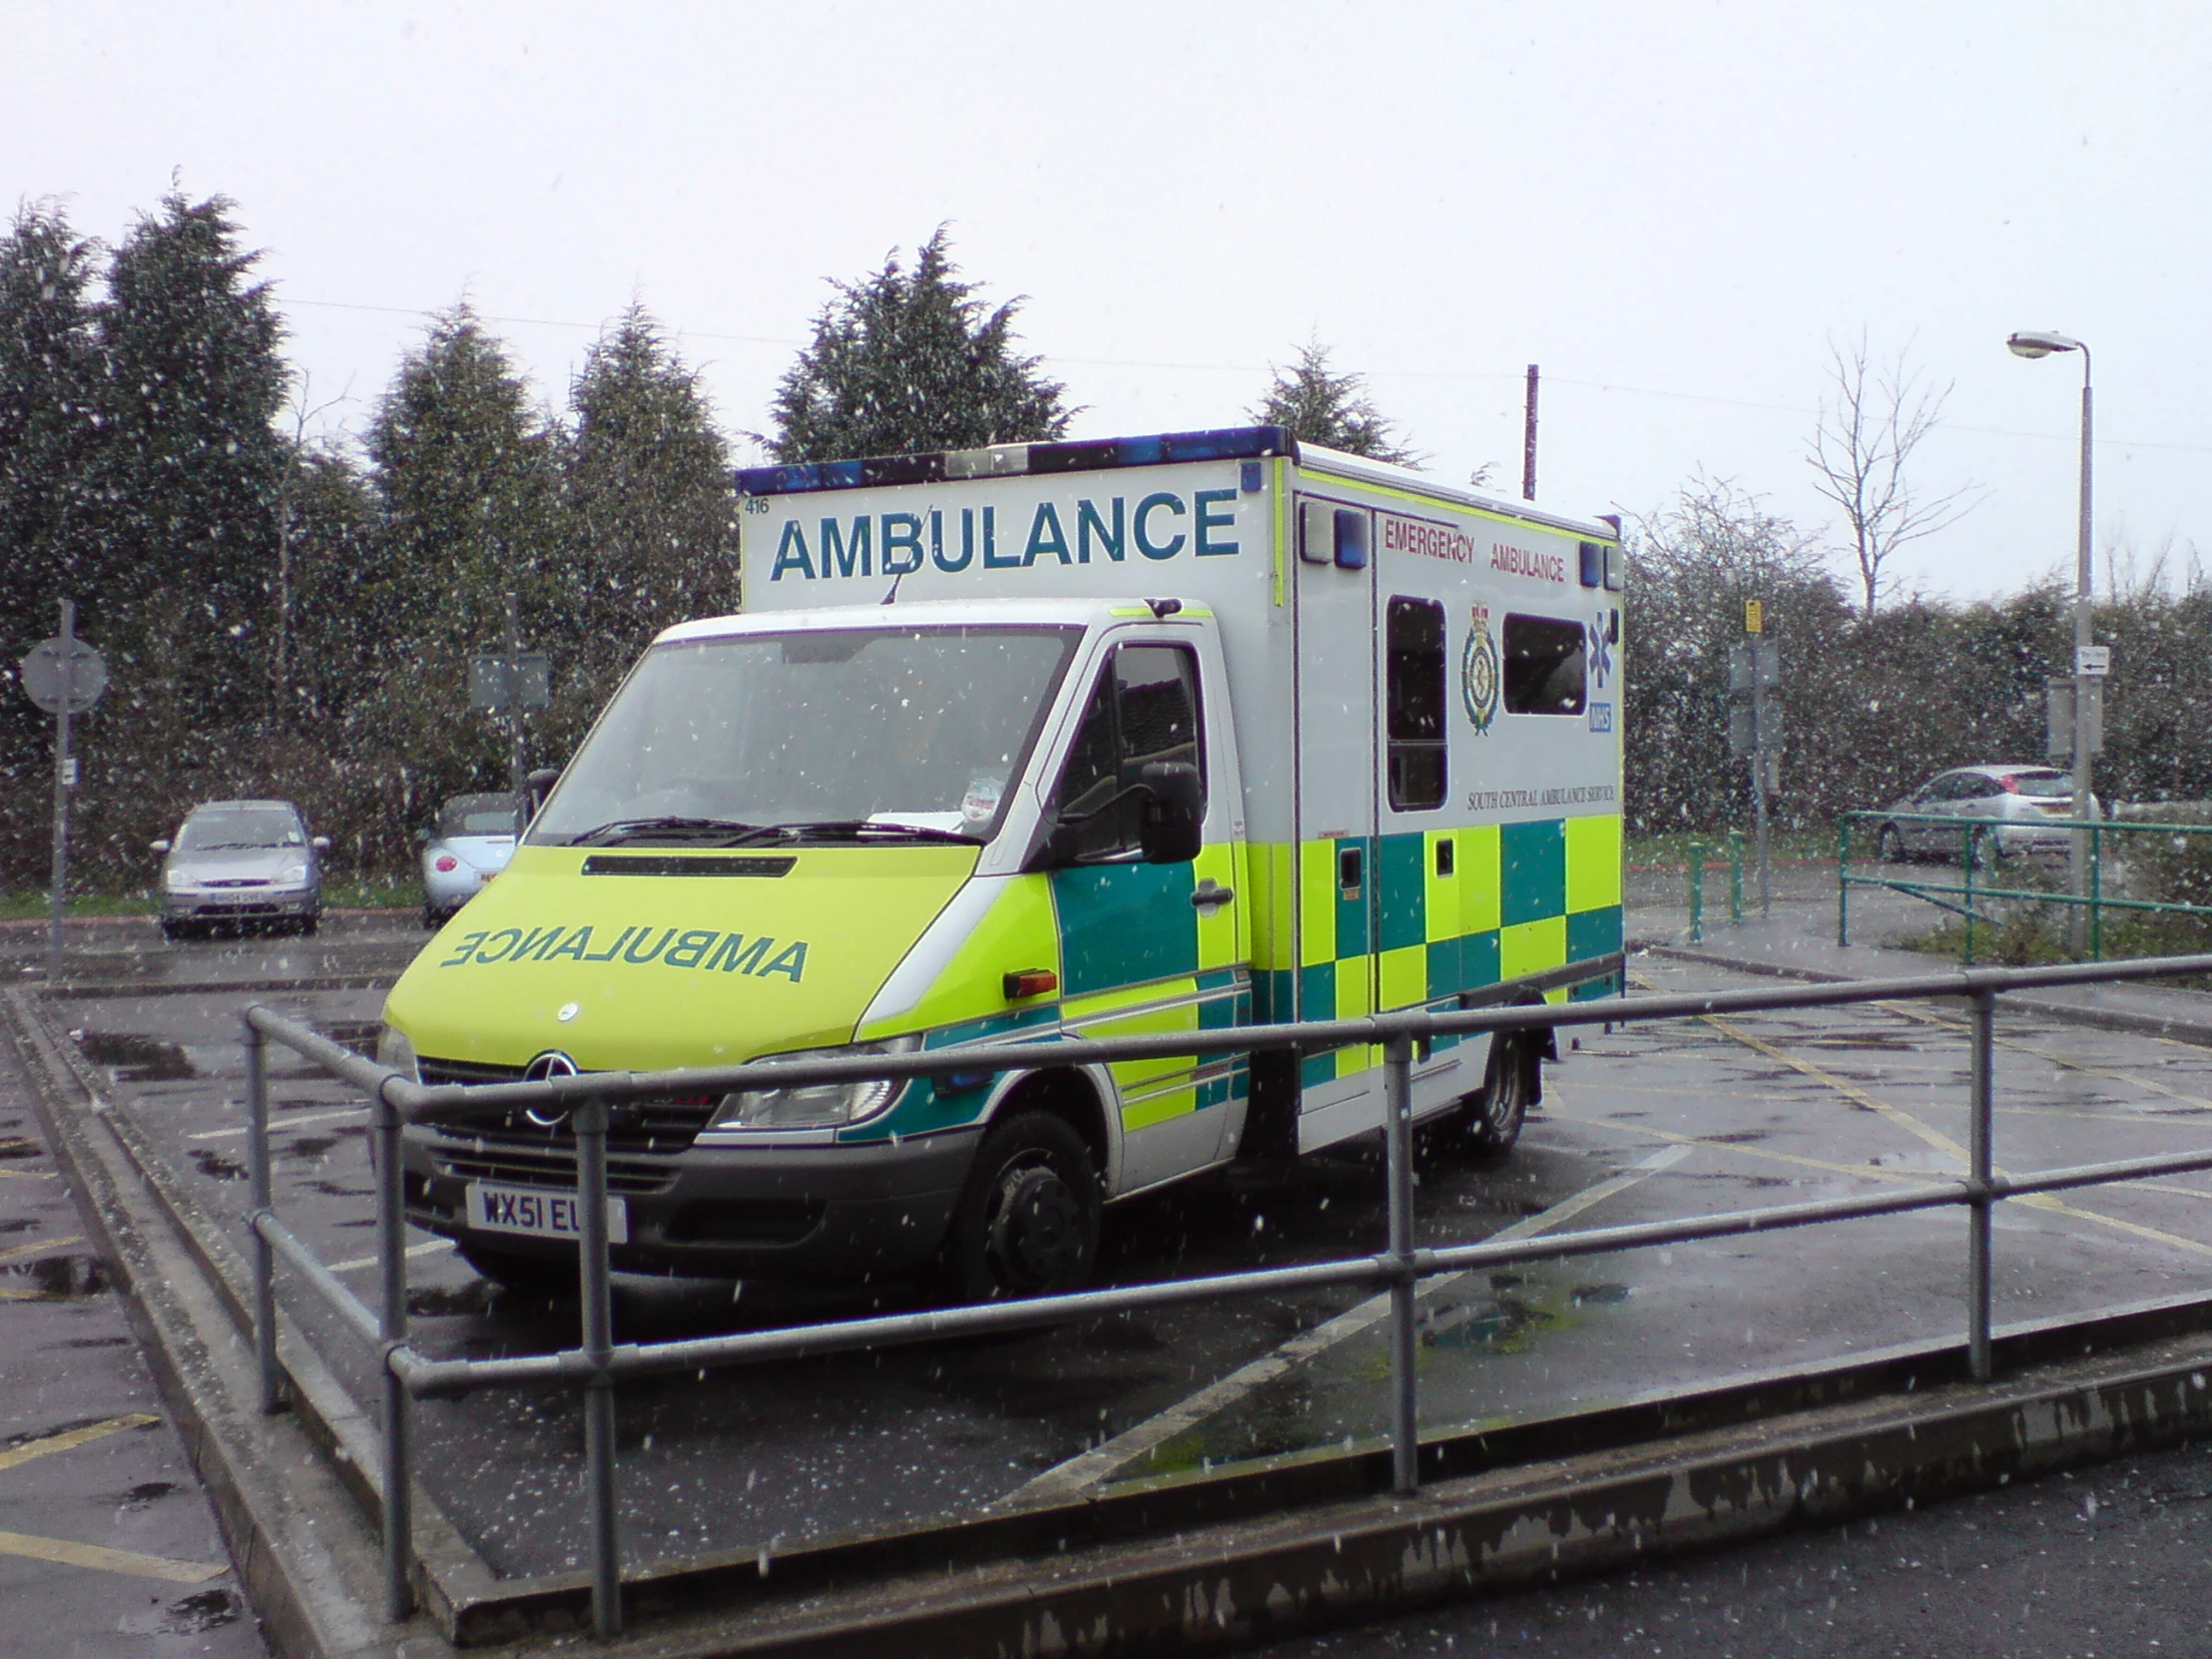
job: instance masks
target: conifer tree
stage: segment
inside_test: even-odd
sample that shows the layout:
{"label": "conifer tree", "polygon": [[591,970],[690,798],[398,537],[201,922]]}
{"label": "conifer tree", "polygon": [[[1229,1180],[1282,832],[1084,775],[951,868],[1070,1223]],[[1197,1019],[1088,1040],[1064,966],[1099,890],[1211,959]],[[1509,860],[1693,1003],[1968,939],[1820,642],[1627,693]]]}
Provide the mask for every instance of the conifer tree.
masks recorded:
{"label": "conifer tree", "polygon": [[786,463],[922,452],[1059,438],[1075,411],[1063,405],[1064,386],[1042,376],[1039,356],[1019,354],[1012,328],[1019,297],[991,309],[950,261],[946,229],[940,226],[905,271],[893,250],[881,270],[854,283],[834,282],[836,294],[815,321],[813,339],[785,375],[771,403],[777,431],[765,440],[778,460]]}
{"label": "conifer tree", "polygon": [[1331,349],[1313,338],[1299,348],[1297,363],[1280,370],[1260,402],[1248,412],[1257,423],[1285,426],[1296,439],[1368,458],[1408,466],[1419,464],[1424,457],[1402,444],[1389,421],[1375,406],[1361,374],[1330,372]]}

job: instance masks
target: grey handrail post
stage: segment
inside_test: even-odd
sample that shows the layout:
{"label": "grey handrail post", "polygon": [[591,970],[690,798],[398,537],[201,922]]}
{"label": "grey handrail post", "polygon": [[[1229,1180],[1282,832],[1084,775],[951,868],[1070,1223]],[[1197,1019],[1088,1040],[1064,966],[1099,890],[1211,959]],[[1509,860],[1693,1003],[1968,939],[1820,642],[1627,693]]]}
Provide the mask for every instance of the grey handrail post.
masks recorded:
{"label": "grey handrail post", "polygon": [[621,1634],[622,1617],[615,1475],[615,1422],[612,1373],[612,1332],[606,1152],[608,1117],[606,1101],[595,1097],[580,1103],[573,1118],[579,1155],[581,1209],[579,1250],[583,1309],[583,1351],[590,1373],[586,1385],[585,1406],[587,1497],[591,1524],[593,1621],[595,1634],[606,1639]]}
{"label": "grey handrail post", "polygon": [[1408,1495],[1419,1489],[1416,1358],[1414,1322],[1415,1279],[1411,1271],[1413,1190],[1410,1078],[1412,1041],[1402,1034],[1391,1037],[1385,1047],[1385,1135],[1388,1235],[1388,1250],[1400,1272],[1390,1286],[1391,1316],[1392,1450],[1393,1490]]}
{"label": "grey handrail post", "polygon": [[1968,1351],[1970,1373],[1976,1382],[1991,1379],[1992,1263],[1991,1193],[1993,1124],[1993,1034],[1995,991],[1984,989],[1975,993],[1971,1025],[1970,1118],[1970,1180],[1974,1194],[1969,1209],[1969,1276]]}
{"label": "grey handrail post", "polygon": [[259,1382],[259,1409],[265,1415],[277,1413],[282,1404],[277,1362],[274,1278],[274,1250],[261,1229],[261,1219],[272,1211],[273,1193],[269,1147],[269,1110],[266,1038],[250,1016],[242,1016],[248,1091],[251,1203],[253,1215],[251,1265],[254,1295],[254,1333]]}
{"label": "grey handrail post", "polygon": [[1849,895],[1850,877],[1848,867],[1849,855],[1850,814],[1840,814],[1838,820],[1838,919],[1837,942],[1839,947],[1849,947]]}
{"label": "grey handrail post", "polygon": [[372,1098],[372,1127],[377,1156],[377,1249],[381,1286],[379,1330],[384,1350],[382,1374],[383,1465],[383,1530],[386,1616],[395,1622],[414,1610],[410,1571],[411,1535],[411,1470],[409,1402],[405,1386],[390,1364],[391,1350],[406,1343],[408,1322],[401,1152],[401,1117],[380,1087]]}
{"label": "grey handrail post", "polygon": [[1689,868],[1689,943],[1703,942],[1703,887],[1705,848],[1702,842],[1693,838],[1688,842]]}

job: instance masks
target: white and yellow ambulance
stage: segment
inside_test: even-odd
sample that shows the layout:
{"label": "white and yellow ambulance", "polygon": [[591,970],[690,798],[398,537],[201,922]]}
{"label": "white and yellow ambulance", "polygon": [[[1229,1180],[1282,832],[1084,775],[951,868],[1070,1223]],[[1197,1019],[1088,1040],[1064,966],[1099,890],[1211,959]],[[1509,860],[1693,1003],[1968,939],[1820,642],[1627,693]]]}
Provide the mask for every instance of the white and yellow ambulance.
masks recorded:
{"label": "white and yellow ambulance", "polygon": [[[1022,1071],[640,1101],[615,1112],[609,1151],[618,1268],[830,1285],[930,1276],[951,1296],[1029,1295],[1077,1286],[1090,1270],[1105,1205],[1240,1158],[1308,1153],[1380,1127],[1381,1051],[1092,1066],[1053,1063],[1055,1040],[1605,994],[1622,966],[1618,525],[1564,520],[1257,427],[741,471],[745,614],[673,627],[647,650],[543,805],[508,869],[423,951],[388,997],[381,1057],[431,1084],[1025,1041],[1038,1051]],[[575,1153],[567,1125],[521,1115],[464,1132],[409,1131],[404,1182],[411,1217],[505,1280],[547,1271],[573,1250]],[[1415,1109],[1476,1151],[1503,1152],[1540,1087],[1540,1038],[1438,1042],[1414,1069]]]}

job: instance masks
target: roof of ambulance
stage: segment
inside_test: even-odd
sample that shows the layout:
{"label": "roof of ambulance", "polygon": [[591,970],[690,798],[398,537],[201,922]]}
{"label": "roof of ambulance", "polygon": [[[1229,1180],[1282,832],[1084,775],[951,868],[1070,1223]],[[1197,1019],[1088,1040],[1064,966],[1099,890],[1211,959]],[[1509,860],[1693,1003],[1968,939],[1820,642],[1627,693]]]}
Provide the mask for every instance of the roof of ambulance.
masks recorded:
{"label": "roof of ambulance", "polygon": [[1100,626],[1119,621],[1185,621],[1214,614],[1211,604],[1176,598],[1176,610],[1157,618],[1146,598],[1073,598],[941,600],[797,608],[691,620],[668,628],[655,639],[655,645],[764,633],[905,627],[1018,626]]}
{"label": "roof of ambulance", "polygon": [[1489,497],[1413,469],[1300,442],[1282,426],[1263,425],[1100,439],[1004,444],[971,449],[737,469],[734,480],[740,494],[757,497],[793,496],[844,490],[1085,472],[1191,462],[1286,457],[1306,470],[1363,481],[1470,510],[1531,522],[1588,539],[1618,542],[1619,528],[1607,522],[1575,519],[1537,508],[1533,503]]}

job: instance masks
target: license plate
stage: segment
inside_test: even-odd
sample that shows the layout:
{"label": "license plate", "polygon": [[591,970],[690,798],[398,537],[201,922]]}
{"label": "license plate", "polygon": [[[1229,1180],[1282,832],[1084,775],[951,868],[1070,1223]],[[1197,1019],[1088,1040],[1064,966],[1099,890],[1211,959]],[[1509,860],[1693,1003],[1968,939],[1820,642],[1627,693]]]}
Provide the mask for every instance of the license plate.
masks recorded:
{"label": "license plate", "polygon": [[[555,1239],[579,1239],[581,1235],[582,1205],[575,1191],[516,1188],[471,1182],[466,1193],[469,1224],[473,1229]],[[610,1244],[625,1244],[628,1239],[626,1205],[620,1197],[607,1198],[607,1228]]]}

